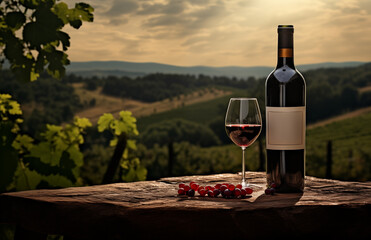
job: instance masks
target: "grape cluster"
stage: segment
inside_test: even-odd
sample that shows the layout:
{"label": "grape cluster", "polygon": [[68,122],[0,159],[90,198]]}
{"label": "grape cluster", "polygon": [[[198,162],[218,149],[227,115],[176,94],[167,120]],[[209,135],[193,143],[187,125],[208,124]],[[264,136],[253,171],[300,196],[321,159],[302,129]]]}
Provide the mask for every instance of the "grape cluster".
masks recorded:
{"label": "grape cluster", "polygon": [[271,185],[267,185],[267,188],[265,190],[265,194],[268,195],[274,195],[276,191],[277,185],[274,183],[269,184]]}
{"label": "grape cluster", "polygon": [[252,194],[253,193],[253,189],[246,187],[248,188],[243,188],[241,184],[234,185],[229,183],[217,184],[213,186],[208,185],[204,187],[205,186],[201,186],[195,182],[190,182],[188,185],[184,183],[179,183],[178,195],[185,195],[191,197],[195,196],[196,191],[199,195],[203,197],[207,196],[210,197],[216,197],[220,196],[226,198],[244,198],[248,195]]}

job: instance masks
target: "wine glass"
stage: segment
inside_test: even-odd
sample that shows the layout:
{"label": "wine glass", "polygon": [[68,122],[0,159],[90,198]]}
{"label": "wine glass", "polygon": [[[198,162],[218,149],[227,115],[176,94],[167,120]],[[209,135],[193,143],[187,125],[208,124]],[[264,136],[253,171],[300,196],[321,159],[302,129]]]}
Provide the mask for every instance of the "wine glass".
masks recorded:
{"label": "wine glass", "polygon": [[225,126],[226,132],[229,138],[237,145],[241,147],[242,151],[242,179],[241,184],[244,188],[248,185],[245,178],[245,149],[254,143],[260,134],[262,127],[262,120],[258,102],[256,98],[231,98],[228,107],[225,118]]}

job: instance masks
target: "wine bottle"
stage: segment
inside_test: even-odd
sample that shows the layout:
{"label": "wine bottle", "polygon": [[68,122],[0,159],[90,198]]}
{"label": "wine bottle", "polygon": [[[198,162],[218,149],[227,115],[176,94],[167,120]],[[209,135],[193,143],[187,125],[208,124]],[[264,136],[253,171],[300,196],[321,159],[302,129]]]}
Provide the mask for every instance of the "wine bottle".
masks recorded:
{"label": "wine bottle", "polygon": [[277,192],[302,192],[304,188],[305,164],[305,140],[306,118],[306,85],[305,80],[298,70],[295,68],[293,54],[293,37],[294,29],[293,25],[278,25],[278,55],[277,66],[266,79],[265,87],[266,109],[266,135],[267,169],[266,169],[268,185],[275,183]]}

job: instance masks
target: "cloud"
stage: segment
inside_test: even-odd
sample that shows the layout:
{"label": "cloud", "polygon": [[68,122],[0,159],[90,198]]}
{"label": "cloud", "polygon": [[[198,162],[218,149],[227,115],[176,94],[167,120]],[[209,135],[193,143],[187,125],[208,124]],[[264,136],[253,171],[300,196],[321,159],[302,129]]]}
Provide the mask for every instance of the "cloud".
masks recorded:
{"label": "cloud", "polygon": [[217,23],[229,14],[224,3],[225,2],[219,2],[208,5],[204,5],[195,7],[191,2],[182,1],[182,3],[178,2],[179,1],[173,2],[170,1],[160,9],[158,6],[154,6],[156,14],[151,15],[142,22],[142,27],[149,30],[158,32],[159,36],[164,36],[163,33],[165,31],[169,33],[166,37],[183,37],[198,33],[206,28],[212,29],[219,24]]}
{"label": "cloud", "polygon": [[[278,24],[295,24],[295,56],[297,64],[330,61],[370,61],[371,43],[371,0],[284,0],[280,1],[270,0],[90,0],[83,0],[95,8],[95,16],[94,23],[84,23],[83,27],[77,31],[71,30],[72,45],[71,50],[71,59],[112,60],[145,61],[151,61],[181,65],[274,65],[276,60],[277,35],[276,28]],[[94,59],[93,55],[99,52],[99,48],[106,49],[106,54],[97,54]],[[76,0],[66,0],[71,8]]]}
{"label": "cloud", "polygon": [[138,9],[139,5],[136,0],[114,0],[113,4],[109,10],[104,14],[111,17],[115,17],[124,15],[135,12]]}

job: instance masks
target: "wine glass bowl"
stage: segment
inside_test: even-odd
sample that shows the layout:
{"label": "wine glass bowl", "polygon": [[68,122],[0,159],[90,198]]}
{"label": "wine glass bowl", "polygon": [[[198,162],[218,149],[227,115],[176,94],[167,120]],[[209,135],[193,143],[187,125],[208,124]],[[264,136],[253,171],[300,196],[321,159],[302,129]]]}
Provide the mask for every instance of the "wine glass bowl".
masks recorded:
{"label": "wine glass bowl", "polygon": [[241,147],[242,151],[242,178],[241,183],[243,187],[247,186],[245,175],[245,149],[254,143],[259,136],[262,128],[262,120],[258,102],[256,98],[231,98],[229,102],[228,107],[225,118],[225,126],[226,132],[228,136],[237,146]]}

